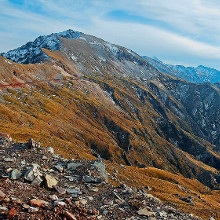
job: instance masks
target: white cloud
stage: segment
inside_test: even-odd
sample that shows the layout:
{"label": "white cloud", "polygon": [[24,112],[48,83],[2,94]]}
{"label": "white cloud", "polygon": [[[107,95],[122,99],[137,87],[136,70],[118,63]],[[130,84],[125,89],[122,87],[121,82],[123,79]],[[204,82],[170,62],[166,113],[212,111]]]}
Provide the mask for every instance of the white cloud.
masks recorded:
{"label": "white cloud", "polygon": [[[25,0],[26,4],[24,7],[17,7],[5,0],[0,0],[0,41],[4,42],[0,47],[0,51],[14,48],[23,44],[28,41],[33,40],[39,35],[62,31],[70,28],[88,33],[104,39],[127,47],[143,55],[154,56],[180,63],[182,59],[186,63],[192,64],[211,63],[216,66],[220,57],[220,1],[214,0],[183,0],[179,1],[173,0],[155,0],[151,1],[147,0],[113,0],[109,1],[99,0],[93,0],[89,1],[85,0],[66,0],[65,3],[61,0],[39,0],[33,1]],[[161,20],[162,23],[158,23],[157,28],[146,24],[139,24],[137,22],[131,22],[113,21],[105,15],[114,10],[120,10],[125,11],[133,15],[154,20],[156,22]],[[32,10],[36,5],[41,13],[37,13]],[[166,26],[162,26],[163,22]]]}
{"label": "white cloud", "polygon": [[95,19],[93,25],[96,31],[92,28],[86,31],[102,38],[115,43],[129,48],[142,55],[153,56],[157,56],[161,58],[173,60],[178,63],[178,57],[180,63],[182,58],[191,66],[194,62],[196,66],[200,64],[198,60],[203,60],[203,63],[206,59],[208,64],[213,59],[213,63],[220,59],[220,47],[216,47],[211,45],[193,40],[189,38],[178,35],[164,30],[146,25],[141,24],[127,23],[114,22],[99,20]]}

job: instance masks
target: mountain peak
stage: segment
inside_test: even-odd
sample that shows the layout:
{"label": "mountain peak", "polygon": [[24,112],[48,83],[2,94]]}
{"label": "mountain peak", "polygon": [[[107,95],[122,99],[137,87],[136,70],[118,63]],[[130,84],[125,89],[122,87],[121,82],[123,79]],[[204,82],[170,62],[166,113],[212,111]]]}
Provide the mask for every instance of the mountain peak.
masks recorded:
{"label": "mountain peak", "polygon": [[22,64],[33,63],[39,63],[44,60],[48,60],[48,56],[43,52],[42,52],[41,48],[44,48],[52,50],[59,50],[60,48],[60,41],[59,37],[62,37],[68,39],[76,39],[80,37],[83,33],[75,31],[74,31],[70,29],[65,31],[57,33],[53,33],[49,35],[44,36],[40,36],[33,41],[34,42],[29,42],[22,46],[16,49],[10,51],[1,55],[4,56],[4,57],[18,63],[24,63]]}
{"label": "mountain peak", "polygon": [[[75,31],[71,29],[68,29],[68,30],[56,33],[53,34],[64,38],[71,39],[75,39],[79,38],[82,34],[82,32]],[[49,34],[48,36],[50,36]]]}

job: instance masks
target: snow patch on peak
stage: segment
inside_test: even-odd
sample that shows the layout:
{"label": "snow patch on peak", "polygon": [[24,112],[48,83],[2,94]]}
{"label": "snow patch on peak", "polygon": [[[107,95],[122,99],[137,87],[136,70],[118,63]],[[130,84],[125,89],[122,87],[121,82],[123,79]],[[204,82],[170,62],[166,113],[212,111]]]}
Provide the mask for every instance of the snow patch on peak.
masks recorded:
{"label": "snow patch on peak", "polygon": [[74,31],[70,29],[62,32],[56,33],[54,34],[60,36],[61,36],[61,37],[69,39],[77,39],[83,34],[80,32]]}
{"label": "snow patch on peak", "polygon": [[117,47],[114,45],[110,43],[107,43],[106,41],[105,46],[116,56],[119,51],[118,47]]}
{"label": "snow patch on peak", "polygon": [[60,41],[59,37],[61,37],[69,39],[76,39],[80,37],[82,33],[80,32],[76,32],[72,30],[69,30],[58,33],[53,33],[49,35],[45,36],[41,36],[37,38],[32,42],[29,42],[21,47],[18,48],[14,50],[12,50],[2,55],[6,58],[10,59],[15,62],[20,63],[26,64],[29,63],[39,63],[44,60],[48,60],[48,56],[44,53],[42,52],[41,48],[43,48],[51,50],[59,50],[60,48]]}

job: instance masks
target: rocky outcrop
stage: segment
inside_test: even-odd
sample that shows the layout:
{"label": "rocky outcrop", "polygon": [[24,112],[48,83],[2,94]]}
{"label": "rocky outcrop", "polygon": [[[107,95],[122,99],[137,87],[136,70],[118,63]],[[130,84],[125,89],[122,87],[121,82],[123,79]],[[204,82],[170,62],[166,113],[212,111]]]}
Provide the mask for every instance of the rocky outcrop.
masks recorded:
{"label": "rocky outcrop", "polygon": [[[9,137],[0,137],[1,144],[0,165],[0,173],[1,177],[0,182],[0,218],[15,219],[30,219],[34,218],[47,219],[79,219],[141,219],[144,217],[153,217],[157,219],[199,219],[191,214],[188,215],[167,205],[162,203],[159,199],[148,193],[147,191],[129,187],[123,183],[121,186],[115,187],[111,186],[107,181],[108,176],[101,158],[99,158],[95,161],[81,160],[68,160],[47,150],[51,148],[41,148],[39,143],[34,147],[30,148],[30,142],[21,144],[14,142]],[[9,163],[3,162],[6,157],[13,157],[14,160]],[[37,177],[44,180],[38,184],[33,184]],[[63,167],[61,172],[57,168],[57,164]],[[32,138],[31,142],[35,141]]]}

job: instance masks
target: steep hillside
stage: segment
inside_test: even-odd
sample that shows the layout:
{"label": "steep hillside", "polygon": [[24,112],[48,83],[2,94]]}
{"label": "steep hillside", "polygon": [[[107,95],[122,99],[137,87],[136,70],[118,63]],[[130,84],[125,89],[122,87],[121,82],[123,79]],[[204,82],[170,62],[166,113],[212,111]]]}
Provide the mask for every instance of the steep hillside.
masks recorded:
{"label": "steep hillside", "polygon": [[[2,123],[2,130],[13,135],[18,135],[21,141],[24,137],[29,138],[28,134],[36,138],[46,139],[49,145],[52,142],[59,144],[60,140],[65,143],[66,141],[71,142],[71,145],[80,146],[86,150],[85,146],[98,152],[103,158],[127,164],[141,167],[148,166],[153,166],[179,173],[191,178],[200,178],[200,181],[215,188],[218,184],[213,184],[212,177],[218,180],[217,171],[219,168],[219,156],[213,152],[211,145],[207,142],[200,143],[201,141],[190,133],[186,133],[187,129],[184,126],[185,121],[175,115],[177,110],[181,111],[182,106],[178,106],[177,101],[170,102],[174,107],[164,105],[157,97],[157,96],[139,83],[125,78],[117,78],[114,76],[92,76],[83,79],[82,77],[73,79],[66,74],[66,80],[59,80],[49,79],[43,82],[27,83],[28,87],[13,89],[13,88],[3,91],[1,96],[2,104],[2,111],[1,115]],[[197,149],[198,155],[205,154],[208,159],[212,158],[213,163],[205,161],[212,168],[194,159],[190,154],[194,155],[194,145]],[[182,148],[177,148],[176,142],[171,136],[179,132],[179,138],[183,140]],[[172,128],[170,132],[172,132],[167,134],[167,129],[163,127],[163,123],[167,123]],[[190,146],[184,146],[185,141],[190,142]],[[64,64],[64,69],[68,69],[68,65]],[[182,150],[191,153],[186,155]],[[48,52],[51,56],[53,52]],[[59,140],[54,142],[54,138]],[[57,56],[57,52],[53,56]],[[11,129],[13,126],[15,130]]]}
{"label": "steep hillside", "polygon": [[159,70],[163,72],[186,80],[190,82],[197,83],[209,82],[213,83],[220,82],[220,71],[213,68],[206,67],[202,65],[200,65],[197,67],[186,67],[182,65],[176,65],[166,64],[164,63],[160,60],[156,58],[152,58],[144,56],[143,58],[146,60]]}
{"label": "steep hillside", "polygon": [[[124,164],[130,169],[139,173],[156,168],[164,171],[166,175],[177,175],[192,179],[196,179],[206,186],[218,190],[220,186],[220,136],[220,91],[218,87],[209,83],[203,84],[193,84],[161,72],[141,57],[132,51],[122,47],[108,43],[98,38],[69,30],[65,32],[37,38],[33,43],[29,43],[16,50],[9,52],[3,55],[21,63],[16,63],[3,57],[0,58],[0,131],[10,134],[17,141],[26,141],[32,137],[46,146],[53,146],[56,152],[66,157],[94,159],[98,154],[109,164],[114,164],[114,167]],[[37,49],[41,50],[39,57]],[[139,178],[139,184],[144,184]],[[164,196],[168,202],[168,197]]]}

